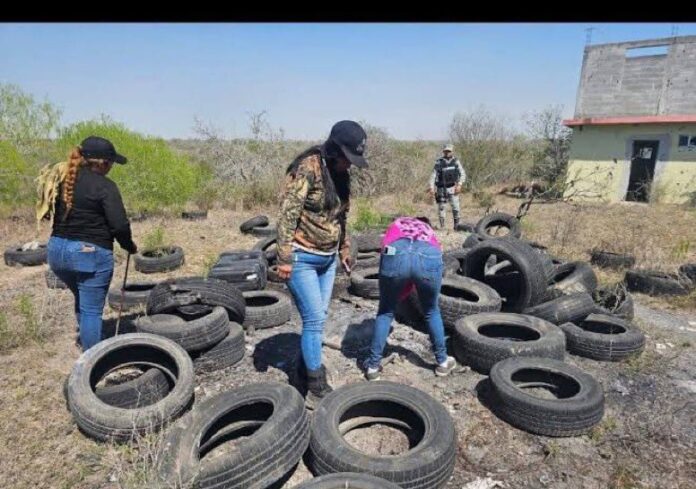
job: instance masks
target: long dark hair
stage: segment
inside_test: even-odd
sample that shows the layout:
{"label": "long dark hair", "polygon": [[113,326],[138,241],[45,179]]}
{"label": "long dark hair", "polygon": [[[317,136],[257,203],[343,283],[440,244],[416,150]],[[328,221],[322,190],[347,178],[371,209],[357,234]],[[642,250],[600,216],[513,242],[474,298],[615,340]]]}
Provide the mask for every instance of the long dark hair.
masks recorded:
{"label": "long dark hair", "polygon": [[350,176],[348,172],[342,172],[336,171],[335,166],[338,157],[343,156],[342,149],[329,140],[322,144],[313,146],[300,153],[287,168],[286,174],[290,174],[295,175],[301,161],[311,155],[319,155],[327,164],[321,164],[322,179],[324,183],[325,193],[324,204],[324,208],[333,214],[339,207],[348,202],[350,195]]}

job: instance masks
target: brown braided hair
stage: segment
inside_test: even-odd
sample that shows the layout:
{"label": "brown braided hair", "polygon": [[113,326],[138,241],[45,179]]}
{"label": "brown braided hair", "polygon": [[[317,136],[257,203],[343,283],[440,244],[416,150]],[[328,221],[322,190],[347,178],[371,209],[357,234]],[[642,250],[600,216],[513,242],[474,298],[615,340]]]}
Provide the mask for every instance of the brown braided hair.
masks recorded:
{"label": "brown braided hair", "polygon": [[101,159],[85,159],[82,154],[80,146],[75,146],[71,151],[68,157],[68,168],[66,176],[62,186],[62,199],[66,207],[66,211],[63,218],[65,220],[73,206],[74,189],[77,176],[79,171],[82,166],[86,166],[90,168],[103,166],[109,163],[105,160]]}

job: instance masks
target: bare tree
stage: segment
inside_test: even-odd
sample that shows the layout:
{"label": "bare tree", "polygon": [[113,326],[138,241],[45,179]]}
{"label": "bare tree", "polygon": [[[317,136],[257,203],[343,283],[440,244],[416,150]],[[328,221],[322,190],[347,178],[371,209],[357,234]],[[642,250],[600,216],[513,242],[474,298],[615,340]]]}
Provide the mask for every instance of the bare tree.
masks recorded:
{"label": "bare tree", "polygon": [[562,124],[562,105],[556,105],[547,107],[540,111],[532,113],[526,116],[526,122],[529,134],[537,144],[534,157],[534,164],[531,170],[530,177],[542,179],[553,186],[561,179],[565,178],[567,168],[572,131]]}

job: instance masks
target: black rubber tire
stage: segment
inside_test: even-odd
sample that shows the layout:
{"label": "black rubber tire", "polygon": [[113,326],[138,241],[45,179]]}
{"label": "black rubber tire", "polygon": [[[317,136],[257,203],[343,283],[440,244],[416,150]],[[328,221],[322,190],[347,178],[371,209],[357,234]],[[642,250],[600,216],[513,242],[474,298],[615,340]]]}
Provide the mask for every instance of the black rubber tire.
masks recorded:
{"label": "black rubber tire", "polygon": [[276,283],[285,283],[285,280],[283,280],[279,277],[278,272],[278,266],[279,265],[276,264],[269,266],[267,274],[267,279],[269,282]]}
{"label": "black rubber tire", "polygon": [[47,263],[47,244],[40,244],[38,248],[34,250],[29,250],[23,251],[20,246],[18,246],[6,249],[4,253],[4,261],[7,266],[37,266]]}
{"label": "black rubber tire", "polygon": [[252,228],[249,232],[251,235],[259,237],[273,237],[277,236],[277,229],[276,225],[269,224],[264,226],[256,226]]}
{"label": "black rubber tire", "polygon": [[[135,435],[156,432],[169,422],[180,416],[190,405],[193,398],[194,380],[193,364],[187,352],[174,342],[159,336],[137,333],[129,333],[104,340],[83,353],[73,367],[68,383],[68,399],[70,410],[79,428],[90,437],[104,441],[125,441],[132,439]],[[144,363],[157,365],[176,376],[176,380],[168,395],[155,404],[135,409],[124,409],[106,404],[96,396],[93,387],[106,373],[120,366]]]}
{"label": "black rubber tire", "polygon": [[188,352],[201,351],[209,348],[220,342],[229,332],[229,322],[226,311],[223,307],[215,306],[212,311],[196,319],[188,320],[178,316],[167,314],[157,314],[150,316],[142,316],[135,320],[136,331],[143,333],[148,333],[163,336],[177,343]]}
{"label": "black rubber tire", "polygon": [[461,275],[462,261],[466,259],[466,256],[469,250],[461,249],[454,249],[443,252],[444,275]]}
{"label": "black rubber tire", "polygon": [[268,290],[261,291],[245,292],[243,294],[246,302],[244,328],[263,329],[282,325],[290,320],[292,308],[292,302],[290,298],[287,294],[278,291]]}
{"label": "black rubber tire", "polygon": [[46,283],[48,288],[55,289],[68,289],[67,285],[59,278],[55,274],[49,267],[45,273],[45,277]]}
{"label": "black rubber tire", "polygon": [[182,219],[189,220],[203,220],[207,219],[208,213],[207,209],[206,211],[184,211],[181,215]]}
{"label": "black rubber tire", "polygon": [[239,228],[242,233],[246,234],[250,232],[255,227],[259,226],[261,227],[268,226],[270,222],[267,216],[263,215],[259,215],[248,220],[241,224]]}
{"label": "black rubber tire", "polygon": [[632,296],[627,290],[623,283],[619,283],[614,285],[603,287],[596,289],[592,296],[596,306],[595,313],[616,316],[630,322],[634,317],[634,304]]}
{"label": "black rubber tire", "polygon": [[485,239],[498,238],[503,237],[489,234],[489,229],[496,226],[505,227],[509,229],[509,232],[504,237],[520,238],[522,233],[521,230],[521,223],[515,216],[499,212],[486,215],[476,224],[476,232]]}
{"label": "black rubber tire", "polygon": [[371,268],[379,266],[380,262],[381,253],[374,251],[372,252],[358,252],[355,258],[353,269],[363,269]]}
{"label": "black rubber tire", "polygon": [[128,409],[144,407],[158,402],[166,396],[170,390],[170,384],[168,378],[162,371],[157,368],[149,368],[139,376],[137,378],[118,384],[100,387],[95,390],[96,396],[103,402],[112,406]]}
{"label": "black rubber tire", "polygon": [[134,255],[134,265],[136,270],[142,273],[156,273],[169,271],[177,269],[183,265],[185,259],[183,249],[178,246],[174,246],[170,247],[167,247],[170,253],[161,257],[154,257],[144,256],[143,253],[147,253],[147,251]]}
{"label": "black rubber tire", "polygon": [[487,240],[481,236],[477,233],[472,233],[466,238],[462,244],[462,248],[469,249],[474,247],[482,242]]}
{"label": "black rubber tire", "polygon": [[[591,376],[572,366],[557,360],[546,358],[527,358],[520,357],[507,359],[496,364],[490,371],[491,399],[490,407],[497,416],[519,429],[536,434],[554,437],[576,436],[585,433],[600,422],[604,414],[604,395],[601,385]],[[530,394],[513,381],[513,377],[517,380],[528,380],[523,385],[530,387],[544,387],[557,386],[559,392],[569,397],[558,399],[546,399]]]}
{"label": "black rubber tire", "polygon": [[[145,305],[146,304],[151,291],[158,283],[152,282],[133,282],[126,285],[123,297],[123,310],[125,310]],[[115,287],[110,289],[107,296],[109,307],[117,311],[120,307],[121,303],[121,292],[120,287]]]}
{"label": "black rubber tire", "polygon": [[635,264],[636,260],[635,256],[628,254],[621,254],[612,252],[593,249],[590,253],[591,258],[589,262],[602,268],[610,268],[615,269],[632,268]]}
{"label": "black rubber tire", "polygon": [[382,248],[381,244],[385,233],[362,233],[354,236],[355,243],[356,243],[358,252],[363,253],[376,252],[380,252]]}
{"label": "black rubber tire", "polygon": [[546,296],[550,299],[555,298],[553,293],[568,294],[576,292],[584,292],[592,294],[597,287],[597,277],[589,264],[579,261],[561,264],[556,267],[553,275],[549,280],[549,292]]}
{"label": "black rubber tire", "polygon": [[[445,407],[426,393],[410,386],[384,381],[355,383],[342,386],[326,396],[319,405],[314,415],[311,430],[311,440],[307,460],[310,470],[317,475],[346,472],[356,472],[369,474],[397,484],[404,489],[439,488],[445,485],[453,472],[457,447],[457,440],[454,422]],[[353,422],[352,429],[375,422],[387,422],[405,428],[422,439],[415,447],[403,454],[388,456],[369,456],[351,447],[339,429],[340,421]]]}
{"label": "black rubber tire", "polygon": [[242,291],[248,291],[261,290],[265,288],[267,283],[267,278],[268,266],[266,260],[236,260],[228,261],[223,258],[216,263],[210,270],[207,277],[211,279],[217,279],[225,281],[232,284]]}
{"label": "black rubber tire", "polygon": [[[167,434],[159,458],[161,462],[158,468],[159,477],[162,482],[178,487],[244,489],[265,489],[282,478],[299,462],[309,443],[309,419],[302,396],[291,386],[278,383],[258,383],[223,392],[204,400],[200,405],[177,422]],[[201,465],[199,443],[206,452],[231,434],[248,434],[252,428],[258,428],[246,438],[236,443],[235,450],[227,451],[213,462]]]}
{"label": "black rubber tire", "polygon": [[462,232],[467,232],[471,233],[475,232],[475,225],[467,223],[458,223],[454,228],[455,231]]}
{"label": "black rubber tire", "polygon": [[[495,289],[504,301],[501,310],[508,312],[520,312],[541,302],[546,294],[546,276],[538,253],[529,246],[517,240],[505,239],[487,239],[470,250],[462,264],[463,275],[480,281]],[[507,270],[512,270],[513,275],[505,275],[511,280],[505,280],[502,284],[494,279],[487,280],[486,271],[486,263],[491,255],[496,255],[498,263],[506,260],[510,261],[512,268]]]}
{"label": "black rubber tire", "polygon": [[642,352],[645,346],[645,337],[644,333],[628,322],[614,316],[599,314],[592,314],[583,321],[575,323],[566,323],[560,326],[566,336],[567,348],[570,353],[595,360],[608,361],[619,361]]}
{"label": "black rubber tire", "polygon": [[353,473],[336,473],[314,478],[295,487],[292,489],[399,489],[401,487],[384,479],[367,474]]}
{"label": "black rubber tire", "polygon": [[234,262],[252,260],[257,260],[267,265],[267,258],[265,254],[262,250],[243,250],[239,251],[227,251],[223,252],[219,255],[218,262]]}
{"label": "black rubber tire", "polygon": [[174,312],[180,306],[195,304],[201,304],[224,307],[228,313],[229,320],[242,324],[245,316],[245,302],[241,291],[234,285],[224,281],[210,278],[190,277],[170,280],[159,284],[151,291],[145,312],[149,315]]}
{"label": "black rubber tire", "polygon": [[681,265],[678,270],[679,275],[685,277],[691,281],[696,286],[696,263],[686,263],[688,264]]}
{"label": "black rubber tire", "polygon": [[[351,281],[350,292],[355,295],[369,299],[379,299],[379,268],[367,268],[369,269],[353,270],[350,277]],[[367,278],[365,277],[378,277],[376,278]]]}
{"label": "black rubber tire", "polygon": [[456,322],[453,335],[453,350],[459,362],[468,365],[480,373],[487,374],[495,363],[508,358],[518,356],[552,358],[563,360],[566,346],[564,333],[558,327],[542,319],[526,315],[506,313],[483,313],[462,318]]}
{"label": "black rubber tire", "polygon": [[277,236],[271,236],[257,242],[252,249],[254,250],[263,251],[269,266],[275,264],[277,261]]}
{"label": "black rubber tire", "polygon": [[448,328],[454,328],[456,321],[467,315],[500,311],[501,305],[501,298],[495,290],[481,282],[465,277],[457,276],[455,277],[446,277],[442,281],[438,303],[444,325]]}
{"label": "black rubber tire", "polygon": [[685,295],[689,294],[690,290],[693,286],[692,282],[683,276],[676,274],[671,274],[659,271],[645,270],[627,270],[625,276],[625,283],[629,291],[643,293],[652,296],[662,296]]}
{"label": "black rubber tire", "polygon": [[200,352],[196,352],[191,355],[196,374],[201,374],[208,373],[223,369],[234,365],[243,359],[245,352],[245,341],[244,330],[241,325],[234,323],[229,323],[229,331],[226,337],[221,341],[211,348]]}
{"label": "black rubber tire", "polygon": [[523,314],[537,317],[557,325],[568,322],[583,320],[589,315],[596,311],[596,305],[591,295],[583,292],[562,296],[547,302],[542,303],[524,310]]}

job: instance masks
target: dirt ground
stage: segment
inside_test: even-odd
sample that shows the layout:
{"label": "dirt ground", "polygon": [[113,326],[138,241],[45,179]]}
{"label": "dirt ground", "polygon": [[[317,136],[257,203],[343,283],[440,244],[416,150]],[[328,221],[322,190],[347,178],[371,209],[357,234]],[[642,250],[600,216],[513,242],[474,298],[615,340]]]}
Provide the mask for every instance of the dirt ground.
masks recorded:
{"label": "dirt ground", "polygon": [[[385,367],[382,378],[420,388],[445,404],[455,422],[460,446],[455,469],[447,488],[495,487],[512,488],[694,488],[696,479],[696,308],[692,297],[675,302],[636,295],[636,324],[648,335],[643,355],[629,362],[603,363],[568,355],[566,361],[593,375],[604,387],[607,411],[602,422],[591,434],[572,438],[549,438],[525,433],[496,418],[478,399],[484,377],[462,366],[446,379],[435,377],[428,336],[396,322],[386,353],[396,359]],[[38,338],[0,354],[0,488],[98,488],[141,487],[150,452],[146,441],[136,446],[120,446],[97,443],[80,434],[66,409],[60,388],[78,355],[70,292],[45,288],[45,266],[13,269],[0,264],[0,309],[12,329],[34,326]],[[563,204],[534,206],[523,226],[525,236],[548,245],[553,253],[565,258],[588,260],[586,250],[603,242],[635,252],[639,266],[675,267],[680,263],[696,261],[694,213],[673,207],[660,208],[622,205],[573,207]],[[239,235],[238,225],[256,213],[214,210],[205,221],[189,222],[173,218],[156,218],[133,224],[136,243],[154,227],[162,227],[170,242],[184,247],[187,264],[175,272],[145,276],[131,270],[129,280],[162,280],[167,277],[198,275],[223,250],[251,248],[257,238]],[[250,383],[275,380],[286,383],[299,349],[300,320],[295,310],[291,321],[280,327],[259,331],[247,339],[247,353],[239,365],[197,378],[196,403],[215,393]],[[324,359],[333,386],[365,381],[357,365],[365,356],[378,303],[349,295],[344,278],[337,281],[325,335]],[[402,433],[383,426],[350,432],[348,442],[369,453],[394,454],[408,448]],[[33,238],[34,224],[8,221],[0,223],[0,245],[4,248]],[[312,476],[301,462],[285,487],[292,487]],[[465,199],[464,220],[475,222],[484,212]],[[462,234],[444,231],[439,234],[446,246],[460,246]],[[123,279],[125,254],[118,251],[114,285]],[[507,198],[497,200],[500,210],[515,211],[520,202]],[[387,212],[399,209],[394,200],[387,199],[374,204]],[[115,313],[106,308],[105,334],[113,330]],[[601,283],[619,280],[622,274],[598,272]],[[417,209],[435,217],[430,206]]]}

